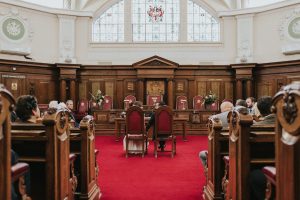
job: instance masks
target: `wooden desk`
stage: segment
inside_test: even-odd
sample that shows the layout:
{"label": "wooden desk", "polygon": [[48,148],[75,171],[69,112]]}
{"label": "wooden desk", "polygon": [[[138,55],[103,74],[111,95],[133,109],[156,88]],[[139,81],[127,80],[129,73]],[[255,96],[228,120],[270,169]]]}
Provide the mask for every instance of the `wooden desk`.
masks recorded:
{"label": "wooden desk", "polygon": [[[116,138],[115,141],[119,141],[119,140],[121,136],[122,126],[125,128],[125,124],[126,124],[125,118],[115,118],[115,134]],[[178,118],[173,118],[173,121],[174,125],[181,124],[183,128],[183,141],[187,141],[186,136],[186,127],[187,121],[186,119]],[[147,124],[150,118],[148,117],[146,117],[145,120],[145,124]]]}

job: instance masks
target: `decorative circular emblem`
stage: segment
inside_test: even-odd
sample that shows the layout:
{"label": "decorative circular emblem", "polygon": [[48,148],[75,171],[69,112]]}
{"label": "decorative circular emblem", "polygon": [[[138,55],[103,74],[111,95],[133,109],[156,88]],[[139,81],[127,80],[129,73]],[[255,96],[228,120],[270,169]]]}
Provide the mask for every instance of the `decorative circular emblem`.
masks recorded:
{"label": "decorative circular emblem", "polygon": [[300,17],[298,17],[294,19],[289,23],[288,28],[288,32],[291,37],[295,39],[300,39]]}
{"label": "decorative circular emblem", "polygon": [[2,24],[2,30],[5,36],[12,40],[19,40],[23,38],[25,34],[25,28],[22,22],[19,20],[15,18],[7,18]]}

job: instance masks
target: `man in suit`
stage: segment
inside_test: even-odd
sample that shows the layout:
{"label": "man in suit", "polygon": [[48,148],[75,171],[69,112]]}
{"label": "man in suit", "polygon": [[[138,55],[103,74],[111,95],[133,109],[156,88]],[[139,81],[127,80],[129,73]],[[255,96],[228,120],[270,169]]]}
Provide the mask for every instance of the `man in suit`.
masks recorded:
{"label": "man in suit", "polygon": [[[149,120],[146,126],[146,130],[148,133],[148,129],[149,130],[151,126],[155,126],[155,110],[162,106],[166,106],[167,105],[163,102],[158,102],[160,103],[155,103],[154,111],[152,112]],[[158,149],[159,148],[163,151],[165,147],[165,141],[159,141],[159,145]],[[155,135],[157,134],[153,133],[152,139],[154,140],[155,139]],[[155,128],[152,129],[155,130]]]}

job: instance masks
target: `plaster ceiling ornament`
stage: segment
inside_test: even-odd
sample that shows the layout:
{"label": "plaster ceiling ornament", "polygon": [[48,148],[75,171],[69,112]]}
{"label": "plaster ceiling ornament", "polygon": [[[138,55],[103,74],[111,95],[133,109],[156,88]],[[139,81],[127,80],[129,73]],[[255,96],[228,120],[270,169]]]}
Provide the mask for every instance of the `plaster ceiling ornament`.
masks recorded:
{"label": "plaster ceiling ornament", "polygon": [[24,25],[19,19],[10,17],[6,19],[5,19],[2,24],[2,31],[6,37],[12,40],[16,40],[15,41],[23,39],[25,35],[25,27]]}
{"label": "plaster ceiling ornament", "polygon": [[291,12],[285,15],[282,19],[280,25],[279,32],[280,38],[281,40],[290,39],[299,40],[300,38],[300,8],[296,8]]}

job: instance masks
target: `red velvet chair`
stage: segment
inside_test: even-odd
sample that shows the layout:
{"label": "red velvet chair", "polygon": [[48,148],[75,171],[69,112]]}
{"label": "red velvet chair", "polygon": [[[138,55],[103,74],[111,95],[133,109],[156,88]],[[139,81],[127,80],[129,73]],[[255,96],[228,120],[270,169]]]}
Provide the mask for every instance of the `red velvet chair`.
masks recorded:
{"label": "red velvet chair", "polygon": [[147,105],[151,105],[152,106],[156,103],[158,103],[162,101],[163,100],[163,96],[161,95],[147,95]]}
{"label": "red velvet chair", "polygon": [[75,117],[76,121],[81,121],[81,120],[84,116],[88,115],[89,108],[89,104],[88,100],[84,99],[82,100],[80,100],[77,105],[77,109],[75,113]]}
{"label": "red velvet chair", "polygon": [[132,95],[127,95],[124,99],[124,109],[127,110],[129,108],[130,104],[136,101],[136,97]]}
{"label": "red velvet chair", "polygon": [[[131,106],[133,107],[128,108],[126,112],[126,130],[125,134],[126,146],[125,148],[126,152],[126,157],[127,159],[129,153],[141,153],[143,158],[145,156],[144,155],[147,151],[147,138],[148,138],[145,131],[144,118],[144,113],[142,109],[140,107],[136,106]],[[130,150],[129,142],[132,141],[137,144],[136,149],[132,150]]]}
{"label": "red velvet chair", "polygon": [[203,101],[203,97],[199,95],[195,96],[193,98],[193,107],[194,111],[198,111],[203,109],[203,104],[202,106]]}
{"label": "red velvet chair", "polygon": [[172,158],[173,158],[176,153],[176,136],[174,136],[173,129],[173,113],[170,107],[166,106],[160,106],[155,112],[155,128],[154,132],[155,136],[154,141],[154,153],[156,158],[157,158],[157,154],[158,144],[159,141],[163,141],[168,142],[166,141],[171,141],[171,150],[167,151],[165,151],[162,147],[162,151],[167,152],[171,152]]}
{"label": "red velvet chair", "polygon": [[188,104],[187,97],[185,96],[177,96],[176,101],[176,110],[187,110],[188,108]]}
{"label": "red velvet chair", "polygon": [[111,96],[109,96],[105,95],[104,98],[102,105],[103,104],[102,108],[103,106],[103,110],[111,110],[113,107],[113,101]]}

